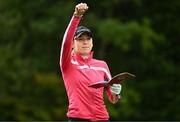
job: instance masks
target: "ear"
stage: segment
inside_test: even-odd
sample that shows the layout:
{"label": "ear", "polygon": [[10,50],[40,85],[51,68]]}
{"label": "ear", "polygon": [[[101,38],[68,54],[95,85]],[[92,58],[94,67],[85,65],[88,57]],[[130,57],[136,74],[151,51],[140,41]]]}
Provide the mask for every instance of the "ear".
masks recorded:
{"label": "ear", "polygon": [[93,47],[93,39],[92,41],[92,49]]}

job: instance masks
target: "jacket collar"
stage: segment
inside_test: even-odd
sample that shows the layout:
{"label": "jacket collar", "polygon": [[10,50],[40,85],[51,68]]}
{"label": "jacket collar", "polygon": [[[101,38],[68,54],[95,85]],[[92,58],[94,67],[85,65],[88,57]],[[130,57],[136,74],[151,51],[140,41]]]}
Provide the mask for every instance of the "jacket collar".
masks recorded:
{"label": "jacket collar", "polygon": [[78,53],[74,53],[74,57],[79,60],[84,61],[88,61],[92,59],[93,57],[94,52],[93,51],[91,52],[86,56],[82,56],[82,55]]}

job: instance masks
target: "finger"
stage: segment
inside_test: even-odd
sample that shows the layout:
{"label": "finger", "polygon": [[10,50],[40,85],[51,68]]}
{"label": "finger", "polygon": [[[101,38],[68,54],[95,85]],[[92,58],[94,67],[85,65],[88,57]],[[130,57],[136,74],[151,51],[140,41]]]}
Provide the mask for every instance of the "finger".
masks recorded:
{"label": "finger", "polygon": [[84,8],[87,10],[88,9],[88,5],[86,4],[84,4]]}
{"label": "finger", "polygon": [[82,9],[86,9],[87,8],[87,4],[86,3],[82,3],[80,4],[81,8]]}
{"label": "finger", "polygon": [[89,7],[87,5],[83,8],[86,10],[88,10]]}

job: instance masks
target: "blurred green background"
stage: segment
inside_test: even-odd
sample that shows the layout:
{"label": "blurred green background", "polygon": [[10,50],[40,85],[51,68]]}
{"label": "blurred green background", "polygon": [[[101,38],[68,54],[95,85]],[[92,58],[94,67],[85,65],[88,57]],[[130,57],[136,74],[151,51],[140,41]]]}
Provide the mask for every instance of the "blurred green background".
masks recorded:
{"label": "blurred green background", "polygon": [[101,1],[95,0],[74,1],[62,0],[38,0],[34,1],[30,0],[0,0],[0,120],[6,120],[29,121],[36,120],[41,121],[48,120],[52,121],[59,120],[67,120],[66,115],[68,103],[67,97],[59,66],[59,56],[63,35],[73,13],[75,5],[80,2],[86,2],[89,6],[89,11],[83,17],[81,24],[89,27],[92,31],[94,35],[94,44],[95,58],[102,59],[106,61],[110,69],[113,76],[122,72],[127,71],[136,75],[135,79],[124,82],[122,92],[122,100],[114,105],[109,103],[105,95],[105,101],[112,121],[113,120],[180,120],[180,80],[180,22],[179,18],[180,8],[180,0],[105,0]]}

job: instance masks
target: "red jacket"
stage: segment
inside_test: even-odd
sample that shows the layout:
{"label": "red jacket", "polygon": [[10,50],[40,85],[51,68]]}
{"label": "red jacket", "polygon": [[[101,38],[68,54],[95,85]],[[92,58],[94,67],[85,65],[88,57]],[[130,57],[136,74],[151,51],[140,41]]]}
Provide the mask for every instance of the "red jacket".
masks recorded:
{"label": "red jacket", "polygon": [[74,37],[75,32],[81,18],[79,17],[73,16],[68,26],[64,35],[64,36],[61,49],[60,62],[60,66],[64,82],[68,97],[69,101],[68,111],[67,115],[68,117],[79,118],[88,119],[93,121],[100,120],[108,120],[109,116],[104,102],[103,93],[105,89],[110,101],[112,101],[112,97],[111,92],[109,87],[105,88],[93,88],[88,86],[91,84],[99,81],[103,81],[106,77],[106,79],[111,79],[111,77],[108,66],[107,65],[104,61],[98,60],[92,58],[93,54],[92,52],[90,53],[88,58],[84,59],[80,56],[82,55],[72,53],[72,44]]}

